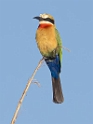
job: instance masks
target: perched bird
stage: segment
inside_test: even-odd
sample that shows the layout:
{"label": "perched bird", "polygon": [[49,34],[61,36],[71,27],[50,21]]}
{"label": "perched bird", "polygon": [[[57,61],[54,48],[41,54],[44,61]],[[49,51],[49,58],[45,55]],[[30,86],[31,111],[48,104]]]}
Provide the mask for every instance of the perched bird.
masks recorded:
{"label": "perched bird", "polygon": [[39,14],[41,15],[33,18],[39,20],[39,25],[36,32],[36,38],[35,36],[37,44],[37,45],[40,51],[40,52],[44,58],[46,63],[48,66],[50,70],[52,79],[53,95],[53,101],[56,103],[62,103],[64,101],[61,85],[59,74],[60,74],[61,70],[62,53],[62,43],[58,30],[56,28],[54,18],[49,14],[43,13],[45,14]]}

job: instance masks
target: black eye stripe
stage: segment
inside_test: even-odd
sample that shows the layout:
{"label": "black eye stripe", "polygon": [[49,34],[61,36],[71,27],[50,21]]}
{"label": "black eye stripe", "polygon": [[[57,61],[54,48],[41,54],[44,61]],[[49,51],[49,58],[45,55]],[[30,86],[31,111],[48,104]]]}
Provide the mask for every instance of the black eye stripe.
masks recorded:
{"label": "black eye stripe", "polygon": [[43,18],[39,21],[44,21],[42,20],[47,21],[48,21],[52,23],[53,24],[54,24],[54,20],[49,18],[44,18],[46,19]]}

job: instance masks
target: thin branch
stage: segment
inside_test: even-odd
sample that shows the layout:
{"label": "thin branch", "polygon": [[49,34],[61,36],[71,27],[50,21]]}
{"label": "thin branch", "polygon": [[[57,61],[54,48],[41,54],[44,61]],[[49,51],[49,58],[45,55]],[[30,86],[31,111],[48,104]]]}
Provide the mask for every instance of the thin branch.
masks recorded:
{"label": "thin branch", "polygon": [[71,51],[67,48],[63,46],[62,47],[62,48],[68,51],[69,52]]}
{"label": "thin branch", "polygon": [[[15,112],[11,122],[11,124],[15,124],[16,118],[17,120],[18,113],[19,111],[25,96],[29,88],[36,73],[42,64],[44,59],[43,57],[39,62],[38,65],[34,71],[30,79],[29,79],[25,88],[19,101]],[[63,46],[62,47],[62,48],[68,51],[69,52],[71,51],[67,48]],[[32,82],[38,85],[39,87],[40,85],[40,83],[36,81],[34,82]]]}
{"label": "thin branch", "polygon": [[37,84],[38,87],[40,87],[40,83],[37,81],[33,81],[35,82],[31,82]]}
{"label": "thin branch", "polygon": [[[44,59],[43,57],[39,62],[38,65],[34,71],[31,77],[28,81],[26,87],[23,92],[21,97],[18,103],[16,110],[12,119],[11,124],[15,124],[16,118],[17,120],[18,113],[23,101],[26,94],[28,90],[28,89],[30,86],[35,75],[38,70],[42,64]],[[38,82],[34,82],[39,86],[40,84]]]}

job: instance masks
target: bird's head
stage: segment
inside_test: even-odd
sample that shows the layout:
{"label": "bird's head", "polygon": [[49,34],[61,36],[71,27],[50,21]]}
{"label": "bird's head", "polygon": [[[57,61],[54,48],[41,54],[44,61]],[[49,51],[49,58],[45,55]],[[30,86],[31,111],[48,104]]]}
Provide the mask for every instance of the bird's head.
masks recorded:
{"label": "bird's head", "polygon": [[53,15],[52,17],[50,14],[43,13],[45,14],[40,14],[40,16],[37,16],[32,19],[36,19],[39,20],[39,24],[49,24],[54,25],[55,22],[54,21]]}

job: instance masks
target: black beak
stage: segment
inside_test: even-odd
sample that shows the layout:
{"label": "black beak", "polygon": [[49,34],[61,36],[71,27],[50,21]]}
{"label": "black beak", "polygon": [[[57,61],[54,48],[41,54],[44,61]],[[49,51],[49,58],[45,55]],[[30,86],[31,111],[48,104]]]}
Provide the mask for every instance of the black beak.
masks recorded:
{"label": "black beak", "polygon": [[42,18],[38,16],[37,16],[32,19],[36,19],[40,21],[42,20]]}

